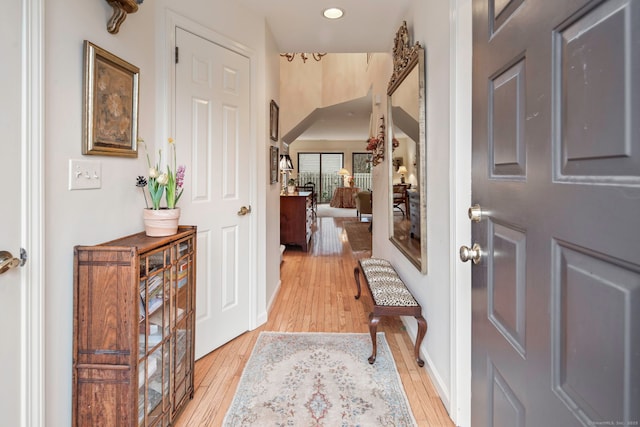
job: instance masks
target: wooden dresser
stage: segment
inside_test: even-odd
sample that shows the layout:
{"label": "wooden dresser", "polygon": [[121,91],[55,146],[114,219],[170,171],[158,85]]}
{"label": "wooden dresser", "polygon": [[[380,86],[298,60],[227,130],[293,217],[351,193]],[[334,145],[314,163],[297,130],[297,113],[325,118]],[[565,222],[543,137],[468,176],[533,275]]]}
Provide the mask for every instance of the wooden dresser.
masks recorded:
{"label": "wooden dresser", "polygon": [[409,201],[409,214],[411,227],[410,230],[410,236],[413,238],[420,239],[421,234],[420,221],[420,194],[418,190],[407,190]]}
{"label": "wooden dresser", "polygon": [[311,226],[313,218],[312,201],[311,192],[300,192],[292,194],[280,196],[280,243],[286,245],[299,245],[304,251],[308,251],[308,244],[311,237]]}
{"label": "wooden dresser", "polygon": [[194,354],[196,227],[182,226],[175,235],[167,237],[147,237],[144,232],[94,246],[76,246],[74,260],[73,414],[71,426],[170,426],[194,393]]}

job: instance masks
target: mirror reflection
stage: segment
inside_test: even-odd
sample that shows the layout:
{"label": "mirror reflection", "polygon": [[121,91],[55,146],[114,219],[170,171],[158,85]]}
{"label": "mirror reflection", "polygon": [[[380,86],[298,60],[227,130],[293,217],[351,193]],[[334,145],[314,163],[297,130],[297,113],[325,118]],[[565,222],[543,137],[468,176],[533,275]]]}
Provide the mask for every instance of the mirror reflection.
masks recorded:
{"label": "mirror reflection", "polygon": [[394,49],[394,73],[389,85],[388,110],[390,137],[394,141],[390,166],[390,239],[422,273],[426,273],[426,214],[425,132],[424,67],[424,50],[417,45],[409,46],[405,23],[398,32]]}

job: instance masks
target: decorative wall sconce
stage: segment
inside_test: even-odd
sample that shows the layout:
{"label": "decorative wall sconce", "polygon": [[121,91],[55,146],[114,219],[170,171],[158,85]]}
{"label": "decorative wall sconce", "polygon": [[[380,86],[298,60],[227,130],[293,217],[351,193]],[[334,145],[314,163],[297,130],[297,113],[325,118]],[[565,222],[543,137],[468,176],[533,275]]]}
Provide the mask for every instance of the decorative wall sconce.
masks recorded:
{"label": "decorative wall sconce", "polygon": [[143,3],[144,0],[106,0],[109,5],[113,8],[113,13],[107,24],[107,31],[112,34],[118,34],[120,26],[124,21],[129,13],[135,13],[138,9],[138,5]]}
{"label": "decorative wall sconce", "polygon": [[[316,61],[320,61],[322,57],[326,55],[326,53],[299,53],[300,57],[303,61],[303,63],[306,63],[307,59],[311,57]],[[289,61],[287,62],[292,62],[296,55],[296,53],[283,53],[285,54],[280,54],[280,56],[284,57]]]}

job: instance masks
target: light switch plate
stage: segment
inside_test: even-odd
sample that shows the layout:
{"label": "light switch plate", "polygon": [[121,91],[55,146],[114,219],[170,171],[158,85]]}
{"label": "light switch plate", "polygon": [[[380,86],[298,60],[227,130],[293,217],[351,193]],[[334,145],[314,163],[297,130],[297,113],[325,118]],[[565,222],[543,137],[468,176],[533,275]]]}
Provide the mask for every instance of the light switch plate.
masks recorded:
{"label": "light switch plate", "polygon": [[101,162],[88,160],[69,159],[69,190],[97,189],[101,188]]}

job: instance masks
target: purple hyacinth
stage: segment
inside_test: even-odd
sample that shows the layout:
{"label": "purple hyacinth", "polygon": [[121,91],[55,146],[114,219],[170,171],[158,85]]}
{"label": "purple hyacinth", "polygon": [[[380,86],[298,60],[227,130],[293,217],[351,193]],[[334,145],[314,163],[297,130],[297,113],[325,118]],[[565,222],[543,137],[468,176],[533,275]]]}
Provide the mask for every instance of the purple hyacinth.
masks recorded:
{"label": "purple hyacinth", "polygon": [[183,186],[185,173],[185,169],[186,169],[184,165],[180,165],[177,169],[176,176],[176,184],[178,189],[182,188]]}

